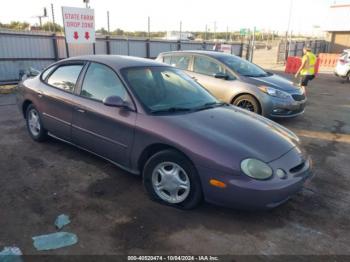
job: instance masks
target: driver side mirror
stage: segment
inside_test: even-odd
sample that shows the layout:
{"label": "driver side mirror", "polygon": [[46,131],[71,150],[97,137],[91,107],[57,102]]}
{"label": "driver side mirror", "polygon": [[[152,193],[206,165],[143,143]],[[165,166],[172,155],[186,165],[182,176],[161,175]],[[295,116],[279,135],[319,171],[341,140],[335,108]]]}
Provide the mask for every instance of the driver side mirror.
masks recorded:
{"label": "driver side mirror", "polygon": [[128,103],[125,101],[119,96],[110,96],[103,99],[103,104],[107,106],[114,107],[122,108],[127,109],[131,109]]}
{"label": "driver side mirror", "polygon": [[215,78],[227,80],[229,77],[227,74],[220,72],[218,72],[214,74],[214,76]]}

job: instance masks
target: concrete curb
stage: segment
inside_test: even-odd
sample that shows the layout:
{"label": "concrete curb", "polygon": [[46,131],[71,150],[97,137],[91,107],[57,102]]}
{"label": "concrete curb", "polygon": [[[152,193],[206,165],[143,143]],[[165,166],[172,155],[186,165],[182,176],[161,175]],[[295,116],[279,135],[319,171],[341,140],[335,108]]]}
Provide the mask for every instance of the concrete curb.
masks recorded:
{"label": "concrete curb", "polygon": [[0,94],[9,94],[14,93],[16,89],[16,85],[3,85],[5,86],[0,86]]}

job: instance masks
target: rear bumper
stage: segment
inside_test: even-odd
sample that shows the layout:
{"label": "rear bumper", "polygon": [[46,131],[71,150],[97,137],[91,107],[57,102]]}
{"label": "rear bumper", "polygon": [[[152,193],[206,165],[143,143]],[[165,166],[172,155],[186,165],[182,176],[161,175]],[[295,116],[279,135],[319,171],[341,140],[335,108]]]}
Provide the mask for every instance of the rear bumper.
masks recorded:
{"label": "rear bumper", "polygon": [[345,78],[349,72],[350,70],[350,66],[348,65],[337,65],[335,69],[334,74],[339,77]]}
{"label": "rear bumper", "polygon": [[[236,175],[230,174],[219,174],[213,170],[203,169],[203,168],[199,170],[201,177],[204,196],[206,201],[218,205],[242,209],[255,210],[259,210],[270,209],[278,206],[285,202],[302,189],[305,182],[312,176],[311,167],[311,160],[305,160],[305,164],[298,172],[294,173],[289,172],[290,167],[297,166],[300,161],[300,155],[295,148],[279,159],[269,163],[275,172],[276,168],[281,168],[285,170],[287,174],[287,178],[281,179],[274,174],[270,179],[264,181],[252,179],[243,174]],[[226,184],[226,188],[220,188],[209,185],[209,182],[212,178],[220,180]]]}

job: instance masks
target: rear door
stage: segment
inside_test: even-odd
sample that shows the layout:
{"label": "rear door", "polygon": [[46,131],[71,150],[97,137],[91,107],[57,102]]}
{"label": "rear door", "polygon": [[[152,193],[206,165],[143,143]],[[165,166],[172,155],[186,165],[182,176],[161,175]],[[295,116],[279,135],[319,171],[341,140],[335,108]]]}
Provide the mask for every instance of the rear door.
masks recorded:
{"label": "rear door", "polygon": [[114,162],[125,167],[129,167],[129,155],[131,150],[134,134],[134,129],[136,117],[136,111],[128,110],[122,108],[110,107],[103,104],[103,99],[109,96],[119,96],[133,106],[132,101],[122,82],[113,70],[105,65],[91,62],[87,69],[80,90],[76,105],[73,112],[72,137],[74,143]]}
{"label": "rear door", "polygon": [[[213,59],[207,56],[199,55],[195,55],[193,58],[192,70],[188,73],[191,77],[197,81],[203,86],[217,98],[223,101],[229,102],[231,101],[226,101],[231,98],[234,86],[233,85],[233,81],[237,79],[228,71],[226,70],[225,66]],[[222,73],[228,75],[228,79],[222,79],[216,78],[213,76],[217,73]]]}
{"label": "rear door", "polygon": [[44,77],[39,96],[41,101],[41,109],[43,124],[48,131],[56,136],[65,140],[70,141],[71,137],[71,130],[73,107],[76,97],[74,93],[79,77],[84,66],[84,62],[68,62],[70,63],[61,64],[48,72],[48,74],[43,73],[42,77]]}

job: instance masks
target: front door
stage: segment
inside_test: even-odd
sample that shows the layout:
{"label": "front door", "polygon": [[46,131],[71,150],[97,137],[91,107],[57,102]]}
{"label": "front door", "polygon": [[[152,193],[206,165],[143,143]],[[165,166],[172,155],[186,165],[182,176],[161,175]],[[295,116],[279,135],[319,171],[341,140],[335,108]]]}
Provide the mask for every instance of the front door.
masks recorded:
{"label": "front door", "polygon": [[134,129],[136,117],[136,112],[121,108],[111,107],[107,106],[102,103],[103,99],[109,96],[119,96],[126,101],[131,100],[125,88],[115,72],[107,66],[97,63],[91,63],[87,69],[80,93],[73,111],[72,139],[75,144],[82,147],[125,167],[129,167],[129,157],[134,136]]}
{"label": "front door", "polygon": [[[232,84],[234,80],[234,76],[225,71],[224,66],[216,62],[215,60],[205,56],[197,55],[193,59],[193,67],[191,72],[188,72],[189,75],[204,87],[212,94],[218,99],[227,102],[231,102],[226,100],[230,98],[232,93],[232,88],[234,88]],[[213,76],[218,73],[227,74],[228,79],[224,79],[216,78]]]}

